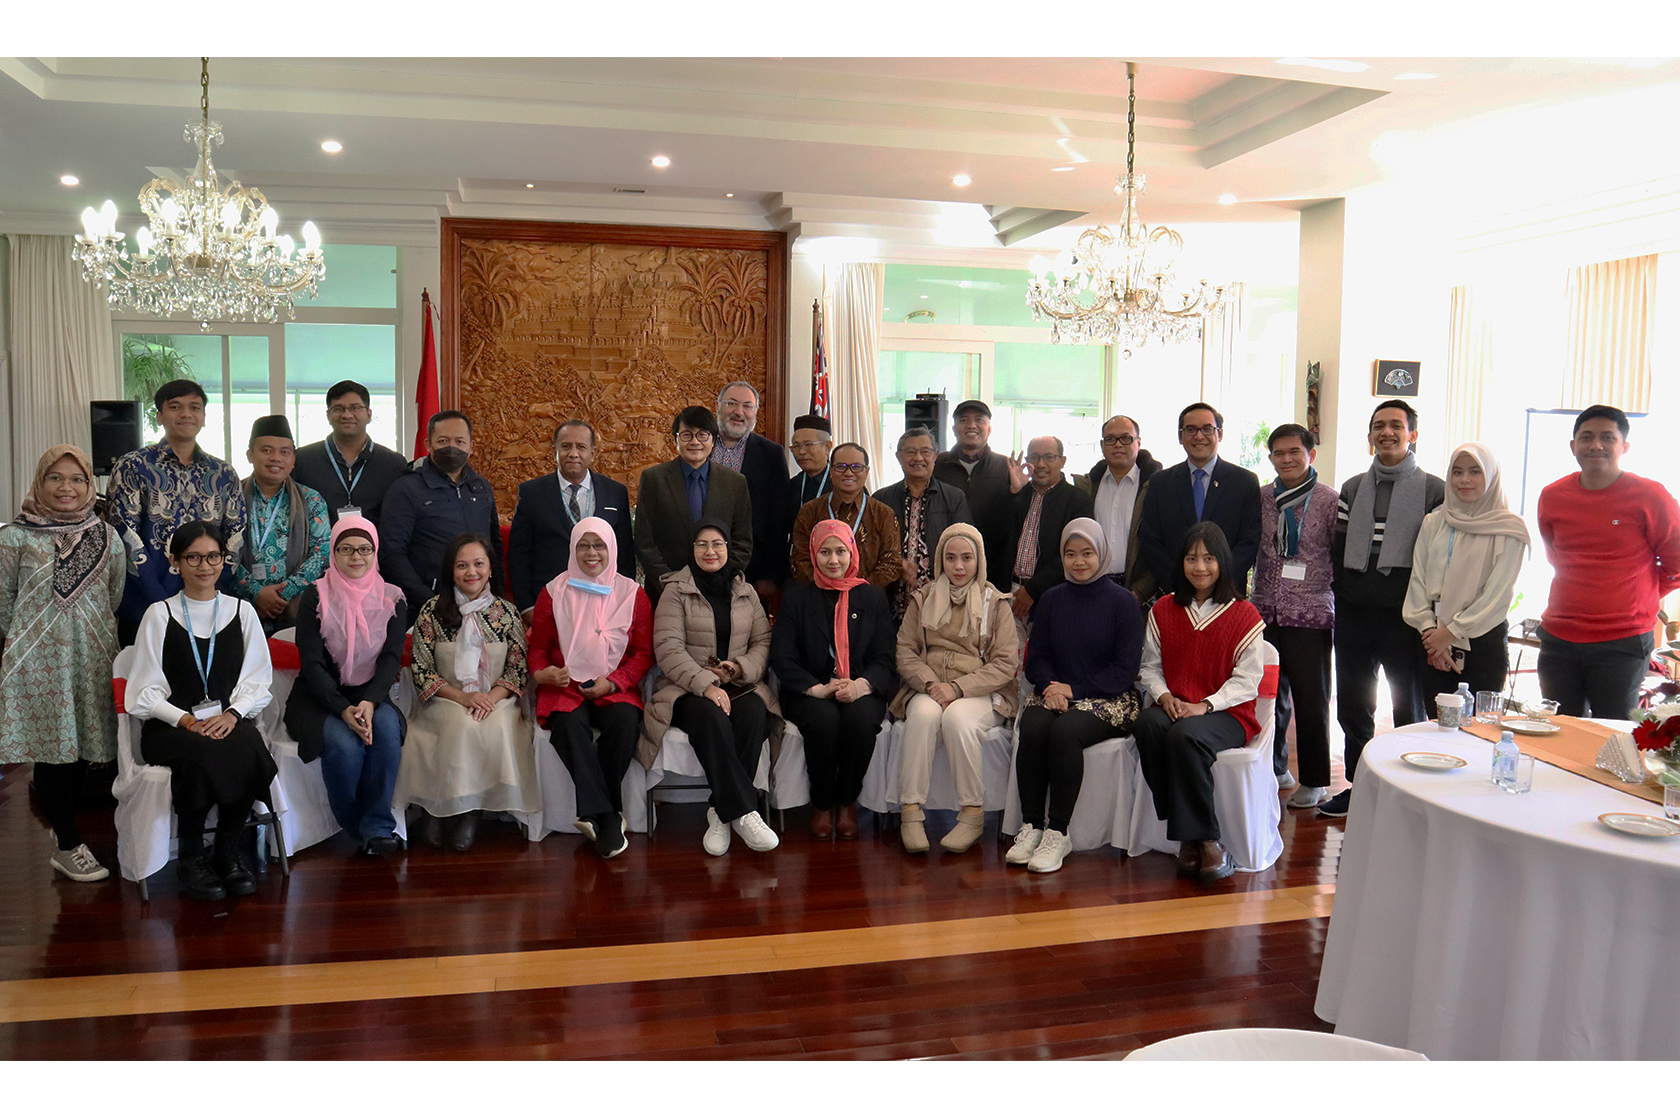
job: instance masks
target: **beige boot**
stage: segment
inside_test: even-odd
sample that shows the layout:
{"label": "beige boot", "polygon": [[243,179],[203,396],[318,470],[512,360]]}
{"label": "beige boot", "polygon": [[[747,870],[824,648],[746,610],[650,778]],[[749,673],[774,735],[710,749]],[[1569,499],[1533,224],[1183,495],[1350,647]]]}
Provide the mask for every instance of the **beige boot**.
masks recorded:
{"label": "beige boot", "polygon": [[906,852],[914,854],[924,854],[930,849],[924,826],[925,815],[920,804],[906,804],[901,807],[901,841]]}
{"label": "beige boot", "polygon": [[982,834],[984,827],[984,808],[979,806],[965,806],[960,809],[956,824],[941,840],[941,848],[954,854],[965,852]]}

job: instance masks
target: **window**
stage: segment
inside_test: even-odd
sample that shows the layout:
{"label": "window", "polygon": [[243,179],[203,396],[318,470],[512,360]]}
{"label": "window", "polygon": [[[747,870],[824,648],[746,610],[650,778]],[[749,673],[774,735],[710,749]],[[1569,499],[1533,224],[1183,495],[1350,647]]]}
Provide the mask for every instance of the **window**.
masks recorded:
{"label": "window", "polygon": [[291,420],[299,446],[327,438],[331,430],[326,415],[325,391],[338,381],[348,379],[362,383],[370,390],[372,415],[368,430],[376,441],[388,447],[397,447],[398,417],[396,378],[397,339],[395,326],[354,324],[290,323],[285,326],[287,365],[285,410]]}

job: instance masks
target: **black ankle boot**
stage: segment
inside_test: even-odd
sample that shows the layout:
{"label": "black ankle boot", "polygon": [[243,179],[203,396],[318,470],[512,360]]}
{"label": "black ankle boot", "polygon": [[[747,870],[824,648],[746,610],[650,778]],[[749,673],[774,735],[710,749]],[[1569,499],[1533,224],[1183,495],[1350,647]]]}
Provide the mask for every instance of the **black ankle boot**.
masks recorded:
{"label": "black ankle boot", "polygon": [[219,901],[226,898],[226,891],[221,880],[212,869],[205,854],[201,851],[178,860],[177,876],[181,891],[189,897],[201,901]]}
{"label": "black ankle boot", "polygon": [[245,865],[233,843],[225,845],[218,844],[212,859],[212,870],[221,881],[227,895],[241,897],[253,895],[257,889],[253,876]]}

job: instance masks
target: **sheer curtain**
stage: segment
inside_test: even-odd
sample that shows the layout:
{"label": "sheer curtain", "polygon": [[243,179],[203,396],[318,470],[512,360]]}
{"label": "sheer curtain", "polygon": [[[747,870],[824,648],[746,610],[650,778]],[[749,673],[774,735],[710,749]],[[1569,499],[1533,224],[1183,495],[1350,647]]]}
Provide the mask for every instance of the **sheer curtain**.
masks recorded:
{"label": "sheer curtain", "polygon": [[1238,371],[1239,353],[1245,348],[1247,337],[1247,324],[1243,282],[1228,284],[1221,312],[1205,322],[1203,330],[1201,400],[1225,411],[1232,400],[1235,380],[1248,371]]}
{"label": "sheer curtain", "polygon": [[1483,437],[1483,415],[1492,361],[1492,333],[1490,325],[1476,304],[1474,290],[1469,285],[1459,285],[1452,288],[1449,321],[1446,445],[1449,449]]}
{"label": "sheer curtain", "polygon": [[10,302],[12,355],[9,409],[12,493],[6,516],[18,507],[30,489],[39,457],[54,444],[69,443],[90,451],[89,402],[95,399],[117,399],[122,395],[111,316],[104,289],[82,279],[80,264],[71,259],[72,237],[10,234]]}
{"label": "sheer curtain", "polygon": [[877,385],[877,366],[885,265],[878,263],[849,263],[841,266],[834,302],[834,313],[829,319],[833,335],[831,379],[833,402],[831,417],[837,442],[855,441],[866,448],[872,468],[881,462],[882,438]]}
{"label": "sheer curtain", "polygon": [[1596,403],[1610,404],[1631,412],[1649,412],[1652,379],[1651,336],[1655,313],[1657,255],[1646,255],[1584,266],[1570,271],[1567,293],[1568,340],[1561,396],[1562,407],[1583,408]]}

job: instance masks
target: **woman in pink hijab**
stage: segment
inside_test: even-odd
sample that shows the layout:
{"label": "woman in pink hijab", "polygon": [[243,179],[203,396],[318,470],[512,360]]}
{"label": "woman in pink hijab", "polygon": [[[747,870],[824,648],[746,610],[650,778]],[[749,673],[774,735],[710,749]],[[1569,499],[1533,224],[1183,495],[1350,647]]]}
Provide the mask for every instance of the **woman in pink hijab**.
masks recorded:
{"label": "woman in pink hijab", "polygon": [[571,533],[569,563],[538,596],[532,620],[529,657],[532,680],[538,685],[536,708],[538,720],[549,730],[555,749],[577,786],[577,829],[591,839],[602,858],[613,858],[628,848],[620,785],[636,752],[642,719],[641,681],[654,663],[651,602],[640,586],[617,572],[617,538],[609,522],[591,516],[576,522]]}
{"label": "woman in pink hijab", "polygon": [[295,638],[300,660],[299,677],[290,694],[285,711],[285,724],[306,763],[320,756],[330,805],[339,825],[356,835],[366,854],[388,854],[398,849],[392,805],[407,725],[388,697],[400,670],[407,620],[400,591],[381,577],[377,561],[378,533],[373,524],[359,515],[340,517],[331,534],[330,562],[325,575],[299,594]]}

